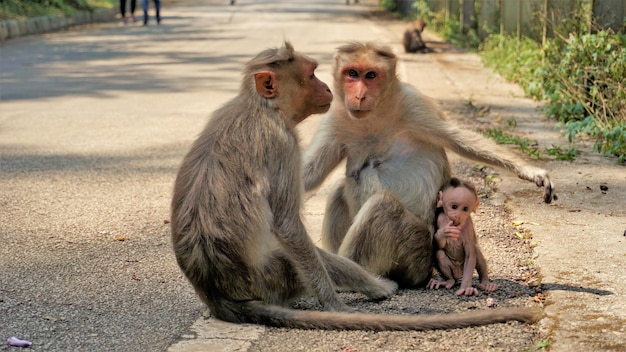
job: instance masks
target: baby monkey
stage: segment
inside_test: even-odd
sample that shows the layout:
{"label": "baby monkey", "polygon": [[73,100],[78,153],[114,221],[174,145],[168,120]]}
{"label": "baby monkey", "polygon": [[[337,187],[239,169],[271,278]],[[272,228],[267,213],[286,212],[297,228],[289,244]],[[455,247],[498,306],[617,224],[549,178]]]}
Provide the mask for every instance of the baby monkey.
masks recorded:
{"label": "baby monkey", "polygon": [[475,268],[479,275],[479,288],[488,292],[494,292],[499,286],[489,281],[486,261],[478,245],[470,213],[475,212],[479,204],[479,200],[474,186],[453,176],[438,193],[437,210],[437,230],[435,234],[436,266],[446,281],[431,279],[428,285],[429,289],[438,289],[442,286],[450,290],[458,279],[462,279],[460,289],[456,290],[456,295],[463,296],[479,295],[479,291],[472,286],[472,277]]}

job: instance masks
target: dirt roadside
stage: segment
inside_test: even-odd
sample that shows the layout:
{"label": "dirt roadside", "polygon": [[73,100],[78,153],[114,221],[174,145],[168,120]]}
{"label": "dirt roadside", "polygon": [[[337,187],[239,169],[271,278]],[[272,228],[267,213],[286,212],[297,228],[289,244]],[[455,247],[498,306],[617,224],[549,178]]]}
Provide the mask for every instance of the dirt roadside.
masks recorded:
{"label": "dirt roadside", "polygon": [[[477,54],[440,52],[432,56],[440,70],[445,72],[450,90],[473,107],[447,106],[445,96],[436,96],[460,123],[481,128],[498,128],[521,137],[536,140],[541,151],[556,144],[566,150],[573,147],[581,152],[574,161],[558,161],[548,156],[531,163],[547,169],[555,183],[559,200],[550,205],[542,204],[536,191],[508,173],[500,172],[496,202],[510,210],[514,222],[523,224],[516,229],[531,233],[535,248],[533,260],[540,272],[538,279],[545,296],[545,310],[547,317],[540,323],[540,330],[550,336],[553,351],[593,350],[600,351],[626,351],[626,309],[623,283],[626,277],[626,167],[616,164],[616,159],[603,157],[592,151],[590,143],[576,143],[571,146],[555,127],[555,122],[546,119],[541,104],[524,97],[522,90],[516,85],[505,82],[500,76],[483,67]],[[517,128],[508,128],[508,120],[515,120]]]}
{"label": "dirt roadside", "polygon": [[[492,277],[502,288],[491,296],[499,307],[545,305],[548,317],[538,326],[511,323],[451,331],[378,333],[287,330],[228,324],[199,317],[204,308],[173,259],[167,224],[171,187],[179,165],[195,135],[202,129],[208,115],[236,92],[243,62],[265,47],[278,45],[286,38],[294,40],[295,47],[320,60],[319,77],[329,83],[333,48],[348,40],[376,40],[392,46],[400,56],[399,76],[440,102],[449,115],[468,128],[505,125],[513,117],[519,126],[510,132],[538,140],[542,148],[555,143],[568,146],[537,109],[537,103],[523,98],[519,89],[483,68],[478,57],[445,47],[433,55],[405,55],[398,44],[403,22],[364,16],[378,1],[366,0],[355,6],[316,0],[274,1],[238,1],[234,8],[221,0],[202,1],[188,0],[166,7],[165,21],[159,26],[119,26],[115,23],[10,41],[2,47],[2,101],[0,105],[0,258],[0,337],[18,336],[35,342],[31,350],[159,351],[180,340],[171,350],[232,351],[531,351],[550,337],[553,351],[624,351],[624,199],[625,169],[579,145],[582,155],[574,162],[528,160],[551,171],[560,199],[550,206],[540,202],[540,189],[500,171],[493,194],[489,186],[475,219]],[[404,290],[389,300],[376,304],[354,295],[345,295],[346,302],[369,312],[429,315],[486,308],[486,296],[458,299],[449,291]],[[327,195],[334,182],[332,178],[306,202],[305,217],[311,234],[317,241]],[[470,163],[454,159],[454,172],[479,184],[485,174]],[[300,125],[303,144],[307,144],[320,118],[314,117]],[[522,220],[534,238],[522,240],[515,236],[514,220]],[[0,351],[12,350],[7,344],[0,344]],[[309,302],[302,302],[301,308],[315,307]]]}
{"label": "dirt roadside", "polygon": [[[400,57],[399,76],[439,102],[448,115],[467,129],[496,128],[537,141],[539,148],[544,149],[556,144],[567,149],[574,146],[581,152],[574,162],[553,160],[550,156],[536,161],[520,153],[522,158],[549,171],[556,185],[559,200],[549,205],[542,203],[540,190],[508,173],[490,169],[479,170],[479,166],[452,155],[454,172],[485,188],[486,195],[475,218],[481,245],[489,262],[491,273],[500,285],[500,295],[491,296],[505,305],[526,304],[534,300],[544,307],[547,317],[534,327],[511,324],[443,332],[418,332],[388,333],[299,331],[281,329],[249,330],[254,337],[248,340],[234,338],[243,351],[348,350],[361,351],[454,350],[527,351],[546,346],[553,351],[593,350],[598,351],[621,351],[626,350],[624,292],[620,288],[625,279],[626,231],[626,169],[613,159],[600,156],[584,143],[569,144],[543,115],[540,104],[524,97],[520,88],[484,67],[476,54],[464,52],[443,43],[430,32],[425,37],[437,52],[425,55],[404,54],[397,39],[404,26],[403,22],[376,14],[370,18],[382,38],[392,45]],[[383,306],[369,305],[349,296],[347,300],[361,309],[372,312],[406,313],[407,307],[416,312],[426,312],[430,307],[445,312],[483,307],[483,299],[457,300],[444,293],[408,289]],[[318,238],[326,197],[336,178],[336,173],[314,196],[307,200],[306,213],[311,236]],[[235,327],[211,319],[200,319],[193,329],[191,344],[199,335],[211,342],[216,331],[227,331]],[[319,119],[314,117],[299,126],[305,146]],[[499,176],[487,186],[482,182],[487,174]],[[518,126],[513,129],[507,127],[507,120],[515,120]],[[220,334],[223,343],[234,336]],[[606,191],[600,190],[600,184],[609,187]],[[516,238],[520,232],[525,239]],[[174,347],[172,351],[187,350]]]}

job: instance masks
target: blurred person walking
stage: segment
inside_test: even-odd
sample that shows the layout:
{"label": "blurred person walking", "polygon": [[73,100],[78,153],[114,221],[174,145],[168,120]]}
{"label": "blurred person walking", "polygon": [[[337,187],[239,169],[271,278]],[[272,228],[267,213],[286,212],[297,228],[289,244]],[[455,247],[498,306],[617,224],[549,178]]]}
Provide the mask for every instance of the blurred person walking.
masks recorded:
{"label": "blurred person walking", "polygon": [[[143,24],[145,27],[148,23],[149,17],[148,12],[149,6],[149,0],[142,0],[142,5],[144,16]],[[159,0],[153,0],[155,5],[156,12],[156,16],[157,24],[160,24],[161,20],[160,11],[160,5],[161,1]]]}
{"label": "blurred person walking", "polygon": [[[126,8],[127,0],[120,0],[120,4],[121,24],[125,26],[128,22],[128,18],[126,16]],[[130,4],[130,8],[129,15],[130,19],[132,22],[136,22],[136,20],[134,14],[136,7],[136,0],[129,0]]]}

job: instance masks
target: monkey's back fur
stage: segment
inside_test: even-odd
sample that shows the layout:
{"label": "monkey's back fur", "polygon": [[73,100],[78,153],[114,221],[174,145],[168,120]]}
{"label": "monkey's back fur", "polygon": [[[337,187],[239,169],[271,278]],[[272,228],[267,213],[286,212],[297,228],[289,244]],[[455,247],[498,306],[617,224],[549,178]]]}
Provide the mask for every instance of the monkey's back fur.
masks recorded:
{"label": "monkey's back fur", "polygon": [[[287,283],[294,285],[293,292],[299,291],[299,281],[295,276],[286,281],[284,277],[294,270],[283,270],[283,266],[289,265],[288,254],[282,252],[277,236],[273,234],[276,225],[269,221],[273,212],[280,211],[286,212],[299,211],[297,202],[287,203],[293,197],[285,194],[291,187],[270,188],[270,184],[281,180],[286,183],[292,183],[297,179],[283,176],[296,173],[300,168],[297,140],[294,134],[281,132],[286,129],[283,121],[265,116],[239,115],[234,118],[228,115],[237,106],[246,102],[236,99],[216,112],[198,140],[194,143],[181,168],[190,174],[177,178],[172,206],[173,217],[171,223],[175,253],[179,264],[192,283],[196,283],[195,289],[212,311],[222,311],[216,306],[223,300],[235,302],[272,299],[263,290],[278,291],[267,278],[277,277],[276,285]],[[286,158],[278,159],[268,154],[264,146],[280,151]],[[276,297],[279,303],[294,297]],[[219,317],[228,320],[239,317]],[[283,133],[271,133],[272,129]],[[242,130],[241,125],[249,126]]]}
{"label": "monkey's back fur", "polygon": [[300,215],[303,189],[301,157],[294,125],[310,114],[327,110],[332,96],[328,87],[311,73],[317,63],[293,51],[291,44],[285,43],[285,48],[262,53],[247,66],[240,94],[216,111],[184,159],[176,179],[171,206],[171,228],[174,253],[179,266],[198,294],[217,318],[235,323],[253,323],[281,327],[316,329],[413,330],[452,328],[488,324],[510,320],[533,321],[538,318],[537,312],[525,309],[507,309],[440,316],[401,316],[304,311],[288,308],[296,299],[305,295],[317,296],[324,310],[341,311],[350,309],[337,296],[336,289],[342,289],[362,293],[371,299],[383,299],[393,294],[398,287],[394,282],[373,276],[351,260],[316,248],[307,234]]}

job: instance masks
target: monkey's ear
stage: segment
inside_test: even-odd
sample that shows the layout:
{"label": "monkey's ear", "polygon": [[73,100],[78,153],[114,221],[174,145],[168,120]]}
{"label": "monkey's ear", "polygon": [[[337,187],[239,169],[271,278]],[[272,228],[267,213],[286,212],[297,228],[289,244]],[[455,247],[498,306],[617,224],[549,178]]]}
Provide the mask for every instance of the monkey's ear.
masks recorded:
{"label": "monkey's ear", "polygon": [[275,73],[271,71],[262,71],[254,74],[255,81],[256,85],[256,89],[259,94],[265,98],[269,99],[273,98],[277,96],[277,84],[276,80]]}
{"label": "monkey's ear", "polygon": [[475,203],[473,212],[475,213],[478,208],[479,204],[480,204],[480,200],[477,198]]}
{"label": "monkey's ear", "polygon": [[441,191],[439,191],[438,194],[437,207],[442,207],[443,205],[442,198],[443,192]]}

